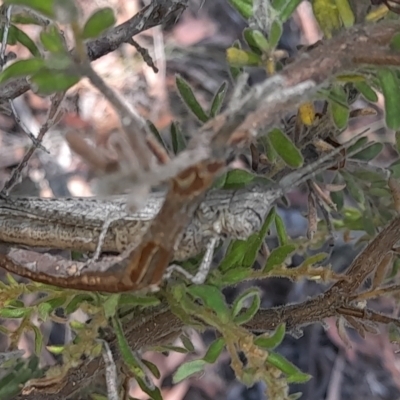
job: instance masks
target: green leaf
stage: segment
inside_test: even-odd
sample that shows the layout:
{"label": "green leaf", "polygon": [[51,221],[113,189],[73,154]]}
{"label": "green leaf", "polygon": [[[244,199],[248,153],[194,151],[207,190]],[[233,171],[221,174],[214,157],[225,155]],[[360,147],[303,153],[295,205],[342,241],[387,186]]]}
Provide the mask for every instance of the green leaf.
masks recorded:
{"label": "green leaf", "polygon": [[377,184],[378,182],[384,184],[384,186],[387,186],[387,180],[385,175],[380,173],[360,168],[360,169],[353,171],[352,170],[352,175],[358,179]]}
{"label": "green leaf", "polygon": [[37,305],[38,314],[39,318],[43,321],[46,321],[48,317],[55,309],[60,307],[63,306],[66,301],[66,297],[59,297],[51,299],[50,299],[46,301],[46,300],[41,303]]}
{"label": "green leaf", "polygon": [[[235,82],[238,77],[242,74],[243,70],[244,69],[240,67],[230,66],[229,65],[229,69],[232,81]],[[239,40],[235,40],[232,45],[231,47],[234,48],[241,49],[241,44]]]}
{"label": "green leaf", "polygon": [[252,267],[257,257],[260,248],[264,240],[271,225],[273,220],[275,220],[276,216],[276,212],[275,207],[272,207],[265,220],[259,232],[254,234],[248,239],[247,244],[247,248],[243,255],[243,260],[241,266],[248,268]]}
{"label": "green leaf", "polygon": [[210,118],[214,118],[220,111],[221,107],[226,95],[227,89],[228,87],[227,82],[224,81],[219,88],[215,94],[211,104],[209,115],[210,115]]}
{"label": "green leaf", "polygon": [[365,161],[369,161],[373,159],[381,152],[383,148],[383,144],[381,143],[375,143],[370,146],[366,148],[358,153],[354,154],[351,158]]}
{"label": "green leaf", "polygon": [[232,66],[229,67],[230,76],[232,81],[235,82],[240,75],[242,74],[243,70],[243,68],[236,67]]}
{"label": "green leaf", "polygon": [[341,191],[336,192],[332,192],[331,191],[330,196],[332,200],[336,205],[337,210],[340,211],[341,211],[344,205],[344,195],[343,190]]}
{"label": "green leaf", "polygon": [[288,377],[287,382],[290,383],[296,383],[298,384],[308,382],[312,377],[312,375],[304,373],[300,371],[298,373],[294,373]]}
{"label": "green leaf", "polygon": [[398,130],[400,127],[400,97],[399,82],[396,75],[392,69],[386,68],[378,68],[377,74],[382,90],[385,101],[385,118],[387,127],[394,130]]}
{"label": "green leaf", "polygon": [[268,136],[271,144],[278,154],[287,165],[293,168],[300,168],[303,164],[303,157],[301,153],[292,142],[287,135],[284,134],[280,129],[274,128],[269,132]]}
{"label": "green leaf", "polygon": [[230,311],[226,304],[225,299],[221,291],[217,287],[209,285],[195,285],[187,288],[187,292],[193,296],[193,297],[200,298],[206,306],[214,311],[218,316],[221,320],[222,323],[226,323],[230,318]]}
{"label": "green leaf", "polygon": [[265,135],[261,137],[261,141],[263,145],[265,150],[265,154],[267,158],[270,163],[274,163],[276,160],[278,156],[277,152],[276,151],[272,145],[268,135]]}
{"label": "green leaf", "polygon": [[78,294],[72,297],[72,298],[67,305],[65,309],[66,316],[76,311],[81,305],[82,304],[87,302],[92,304],[93,300],[93,299],[92,295],[84,293],[80,294]]}
{"label": "green leaf", "polygon": [[51,24],[47,29],[42,31],[40,34],[40,38],[41,42],[46,50],[53,53],[61,53],[66,52],[65,46],[62,38],[56,26]]}
{"label": "green leaf", "polygon": [[37,25],[42,26],[42,24],[39,17],[34,16],[33,14],[29,14],[26,12],[23,14],[18,14],[12,15],[11,21],[16,24],[27,25]]}
{"label": "green leaf", "polygon": [[[7,44],[10,45],[16,45],[17,43],[17,39],[15,35],[16,31],[11,29],[9,29],[7,39]],[[0,39],[3,40],[4,28],[5,27],[0,27]]]}
{"label": "green leaf", "polygon": [[296,246],[292,244],[288,244],[279,247],[271,251],[271,252],[266,262],[266,264],[264,268],[264,272],[268,272],[270,271],[276,266],[283,264],[284,262],[287,258],[289,256],[296,250]]}
{"label": "green leaf", "polygon": [[44,70],[39,71],[39,74],[44,71],[44,72],[53,73],[57,73],[68,74],[67,69],[70,68],[73,62],[69,55],[65,53],[52,53],[46,60],[46,66]]}
{"label": "green leaf", "polygon": [[349,107],[347,105],[347,95],[343,87],[339,85],[334,85],[330,92],[329,105],[329,109],[336,127],[341,130],[345,128],[348,124],[349,117],[350,113]]}
{"label": "green leaf", "polygon": [[400,51],[400,33],[395,33],[392,38],[390,44],[390,48],[395,51]]}
{"label": "green leaf", "polygon": [[365,99],[371,102],[377,102],[378,100],[378,96],[374,89],[368,84],[364,81],[365,82],[355,82],[354,85],[357,90],[363,95]]}
{"label": "green leaf", "polygon": [[31,75],[37,72],[44,67],[45,63],[44,59],[38,58],[30,58],[32,59],[21,60],[17,61],[9,66],[0,73],[0,84],[13,78],[22,77],[26,77]]}
{"label": "green leaf", "polygon": [[22,318],[27,316],[31,313],[32,309],[30,308],[8,308],[4,307],[6,308],[0,308],[0,317],[3,318],[8,318],[12,319],[17,318]]}
{"label": "green leaf", "polygon": [[42,94],[52,94],[52,93],[65,91],[80,81],[80,77],[78,76],[70,75],[61,71],[53,70],[43,69],[31,76],[31,81],[34,86],[36,86],[38,92]]}
{"label": "green leaf", "polygon": [[312,375],[306,374],[301,371],[293,364],[280,354],[274,352],[270,352],[266,360],[266,361],[280,370],[285,373],[288,377],[288,382],[292,383],[297,382],[295,383],[300,383],[307,382],[311,377]]}
{"label": "green leaf", "polygon": [[43,15],[47,17],[52,18],[54,17],[53,2],[53,0],[4,0],[4,4],[8,5],[13,4],[22,6],[27,7],[38,12]]}
{"label": "green leaf", "polygon": [[225,346],[225,339],[221,337],[212,342],[207,351],[203,359],[206,363],[213,364],[216,362],[223,350]]}
{"label": "green leaf", "polygon": [[238,67],[253,66],[261,66],[263,63],[261,56],[251,51],[247,51],[239,49],[233,47],[229,47],[226,51],[227,60],[229,65]]}
{"label": "green leaf", "polygon": [[136,380],[141,390],[149,396],[151,400],[163,400],[163,398],[160,390],[158,387],[154,387],[152,383],[150,382],[140,378],[136,378]]}
{"label": "green leaf", "polygon": [[24,32],[14,25],[11,25],[10,28],[9,34],[11,34],[15,37],[17,41],[27,48],[34,57],[36,57],[40,58],[41,56],[40,52],[37,47],[36,45],[28,35]]}
{"label": "green leaf", "polygon": [[299,267],[299,268],[312,266],[324,260],[328,257],[328,254],[326,253],[318,253],[309,257],[305,260],[302,263]]}
{"label": "green leaf", "polygon": [[151,132],[155,137],[160,144],[162,145],[165,150],[167,150],[167,147],[161,135],[158,130],[155,126],[151,121],[147,120],[147,124]]}
{"label": "green leaf", "polygon": [[363,138],[358,139],[355,144],[351,146],[347,149],[347,153],[349,154],[353,154],[357,149],[362,147],[366,144],[368,140],[366,137],[361,137]]}
{"label": "green leaf", "polygon": [[302,0],[276,0],[272,2],[273,7],[278,11],[280,11],[280,18],[281,22],[284,22],[288,20],[301,2]]}
{"label": "green leaf", "polygon": [[[12,274],[7,272],[6,277],[8,282],[10,286],[14,287],[18,287],[19,285],[19,284],[15,279]],[[16,301],[14,298],[13,301]]]}
{"label": "green leaf", "polygon": [[176,384],[188,378],[193,375],[197,374],[203,371],[205,366],[207,363],[203,360],[199,359],[201,360],[196,360],[190,361],[185,363],[180,366],[179,367],[173,376],[173,383]]}
{"label": "green leaf", "polygon": [[340,172],[344,179],[346,183],[346,188],[355,201],[361,204],[364,204],[364,193],[362,189],[357,183],[352,176],[352,175],[343,170]]}
{"label": "green leaf", "polygon": [[97,10],[92,14],[86,22],[84,26],[82,35],[83,39],[90,39],[99,37],[104,31],[110,28],[115,25],[116,21],[113,9],[109,7],[105,7]]}
{"label": "green leaf", "polygon": [[243,36],[244,38],[251,50],[260,55],[269,51],[270,49],[270,45],[267,39],[263,33],[261,31],[249,28],[245,28],[243,32]]}
{"label": "green leaf", "polygon": [[244,187],[255,180],[257,176],[246,170],[240,169],[229,170],[221,179],[220,187],[226,189],[238,189]]}
{"label": "green leaf", "polygon": [[253,9],[252,2],[249,2],[245,0],[228,0],[228,1],[240,14],[240,15],[246,19],[250,18],[253,14]]}
{"label": "green leaf", "polygon": [[244,255],[247,249],[247,241],[237,240],[231,242],[229,246],[226,254],[219,267],[220,271],[226,271],[237,266],[241,266],[243,261]]}
{"label": "green leaf", "polygon": [[110,294],[112,295],[108,295],[103,303],[104,314],[106,319],[112,317],[116,314],[119,303],[120,298],[120,294]]}
{"label": "green leaf", "polygon": [[195,350],[195,348],[191,340],[186,335],[182,334],[180,337],[181,340],[183,345],[188,351],[189,352],[194,352]]}
{"label": "green leaf", "polygon": [[[235,300],[232,306],[232,315],[234,318],[234,322],[239,325],[246,323],[252,319],[259,309],[261,303],[260,292],[258,288],[249,288],[238,296]],[[244,303],[250,298],[252,298],[252,301],[250,305],[244,312],[240,313],[244,306]]]}
{"label": "green leaf", "polygon": [[395,140],[397,152],[400,154],[400,131],[396,131],[395,134]]}
{"label": "green leaf", "polygon": [[129,306],[133,306],[148,307],[155,306],[159,304],[160,304],[160,300],[156,297],[153,295],[144,295],[142,296],[134,294],[123,293],[121,294],[120,295],[119,304],[117,305],[121,306],[119,307],[128,305]]}
{"label": "green leaf", "polygon": [[254,343],[255,344],[260,347],[264,349],[269,349],[267,350],[273,349],[279,346],[283,340],[285,336],[286,332],[286,325],[283,323],[278,326],[274,333],[270,334],[271,333],[266,333],[255,338]]}
{"label": "green leaf", "polygon": [[243,281],[249,278],[251,274],[251,270],[247,269],[249,268],[244,268],[236,267],[235,268],[231,268],[224,274],[222,276],[220,280],[225,285],[233,285]]}
{"label": "green leaf", "polygon": [[112,319],[112,323],[117,339],[119,350],[125,364],[132,373],[137,380],[141,379],[145,381],[148,380],[145,372],[142,368],[141,363],[138,359],[136,354],[134,354],[128,343],[123,331],[120,320],[114,316]]}
{"label": "green leaf", "polygon": [[[247,240],[238,240],[231,242],[224,258],[219,267],[220,271],[226,271],[233,268],[237,269],[237,267],[245,267],[247,269],[253,265],[261,245],[271,224],[275,217],[275,208],[273,207],[270,211],[259,232],[254,234]],[[237,279],[238,274],[241,271],[232,271],[232,275],[227,275],[225,274],[223,279]]]}
{"label": "green leaf", "polygon": [[368,191],[369,194],[373,196],[382,197],[392,197],[392,193],[387,189],[376,187],[371,187]]}
{"label": "green leaf", "polygon": [[287,244],[289,239],[287,234],[285,225],[284,224],[283,220],[278,213],[275,213],[275,225],[276,227],[279,244],[282,246]]}
{"label": "green leaf", "polygon": [[180,95],[182,98],[185,104],[201,122],[206,122],[209,118],[196,98],[190,86],[181,76],[177,75],[176,78],[176,85]]}
{"label": "green leaf", "polygon": [[170,130],[173,149],[173,151],[175,155],[179,153],[185,149],[186,147],[186,141],[181,130],[177,122],[172,122],[171,125]]}
{"label": "green leaf", "polygon": [[142,358],[142,363],[147,367],[156,379],[160,379],[161,375],[161,374],[157,366],[153,363],[147,360],[143,359]]}
{"label": "green leaf", "polygon": [[34,325],[30,325],[30,327],[32,330],[34,334],[35,354],[40,357],[41,355],[42,350],[43,346],[43,335],[39,328],[38,327]]}
{"label": "green leaf", "polygon": [[400,178],[400,160],[398,160],[391,164],[389,168],[391,172],[391,177],[396,178]]}
{"label": "green leaf", "polygon": [[108,397],[96,393],[92,393],[91,396],[91,400],[108,400]]}
{"label": "green leaf", "polygon": [[355,17],[350,5],[349,4],[348,0],[335,0],[336,6],[339,13],[341,19],[343,23],[344,27],[348,28],[353,26],[355,22]]}
{"label": "green leaf", "polygon": [[271,27],[269,35],[269,39],[271,48],[275,48],[278,44],[281,38],[283,31],[282,23],[278,20],[274,20],[271,25]]}
{"label": "green leaf", "polygon": [[42,377],[44,374],[44,370],[40,368],[38,360],[39,360],[37,356],[32,356],[28,361],[22,360],[16,363],[16,365],[12,367],[11,371],[1,377],[0,382],[0,398],[3,400],[11,400],[16,398],[21,391],[21,389],[28,380]]}
{"label": "green leaf", "polygon": [[65,346],[63,345],[52,345],[50,346],[46,346],[46,349],[50,352],[56,355],[62,354],[65,350]]}
{"label": "green leaf", "polygon": [[24,308],[25,306],[24,302],[20,300],[16,299],[8,299],[10,300],[6,300],[4,304],[5,306],[13,308]]}

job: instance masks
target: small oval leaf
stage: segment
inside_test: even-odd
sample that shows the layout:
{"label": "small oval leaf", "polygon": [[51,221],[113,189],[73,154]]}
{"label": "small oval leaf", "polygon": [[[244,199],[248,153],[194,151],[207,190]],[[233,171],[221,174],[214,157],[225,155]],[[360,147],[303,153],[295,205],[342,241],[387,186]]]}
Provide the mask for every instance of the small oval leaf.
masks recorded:
{"label": "small oval leaf", "polygon": [[116,22],[116,20],[113,9],[109,7],[107,7],[100,9],[96,10],[89,18],[86,22],[84,26],[82,35],[84,39],[98,38],[104,31],[112,27]]}
{"label": "small oval leaf", "polygon": [[180,366],[179,367],[173,376],[173,383],[178,383],[186,379],[195,374],[197,374],[203,371],[205,366],[207,363],[203,360],[194,360],[185,363]]}
{"label": "small oval leaf", "polygon": [[221,337],[221,338],[216,339],[209,347],[203,359],[206,363],[213,364],[215,363],[222,352],[224,348],[225,344],[225,339]]}
{"label": "small oval leaf", "polygon": [[231,47],[226,50],[227,60],[229,64],[236,67],[253,66],[258,66],[262,65],[262,61],[261,56],[251,51],[247,51]]}
{"label": "small oval leaf", "polygon": [[56,26],[52,25],[51,26],[46,29],[48,30],[43,30],[40,34],[40,39],[45,49],[50,52],[55,53],[60,53],[65,52],[65,48],[63,40]]}
{"label": "small oval leaf", "polygon": [[260,347],[266,349],[273,349],[279,346],[283,340],[285,336],[286,332],[286,325],[284,324],[280,324],[277,328],[272,334],[268,333],[258,336],[255,338],[254,343],[255,344]]}
{"label": "small oval leaf", "polygon": [[4,318],[8,318],[12,319],[17,318],[22,318],[30,314],[32,310],[29,308],[0,308],[0,317]]}
{"label": "small oval leaf", "polygon": [[338,85],[334,85],[330,92],[329,101],[329,108],[334,122],[337,128],[341,130],[347,126],[349,118],[350,112],[349,108],[347,105],[347,95],[343,87]]}
{"label": "small oval leaf", "polygon": [[38,58],[30,58],[32,59],[21,60],[17,61],[9,66],[0,73],[0,84],[12,78],[22,77],[26,77],[31,75],[37,72],[44,67],[45,63],[44,59]]}
{"label": "small oval leaf", "polygon": [[181,77],[178,74],[176,77],[176,85],[180,95],[182,98],[185,104],[201,122],[206,122],[209,118],[196,98],[190,85]]}
{"label": "small oval leaf", "polygon": [[287,244],[289,239],[286,231],[286,227],[285,226],[282,218],[279,214],[275,213],[275,224],[277,232],[278,239],[279,243],[281,246]]}
{"label": "small oval leaf", "polygon": [[36,45],[30,37],[23,31],[14,25],[11,25],[10,28],[9,34],[13,35],[17,41],[27,48],[34,57],[36,57],[40,58],[41,56],[40,52],[37,47]]}
{"label": "small oval leaf", "polygon": [[[260,293],[258,289],[252,288],[247,291],[239,296],[240,299],[234,303],[232,312],[234,317],[234,322],[239,325],[244,324],[248,322],[252,319],[259,309],[261,302]],[[239,314],[240,311],[242,310],[244,301],[249,297],[253,298],[251,303],[249,307],[244,311]]]}
{"label": "small oval leaf", "polygon": [[294,168],[298,168],[302,166],[304,161],[301,153],[292,142],[287,135],[286,135],[279,129],[275,128],[270,131],[268,135],[269,140],[271,144],[277,153],[287,165]]}
{"label": "small oval leaf", "polygon": [[51,18],[55,17],[54,16],[53,4],[54,0],[4,0],[4,4],[13,4],[23,6],[31,9],[40,13],[47,17]]}
{"label": "small oval leaf", "polygon": [[228,1],[240,14],[240,15],[246,19],[250,18],[253,14],[253,8],[252,4],[243,0],[228,0]]}
{"label": "small oval leaf", "polygon": [[381,143],[375,143],[370,146],[366,148],[358,153],[354,154],[351,158],[365,161],[369,161],[375,158],[375,157],[379,155],[383,148],[383,144]]}
{"label": "small oval leaf", "polygon": [[80,78],[79,76],[70,75],[65,73],[62,71],[42,69],[31,77],[32,84],[36,86],[37,91],[43,94],[51,94],[57,92],[61,92],[67,90],[74,85],[79,82]]}
{"label": "small oval leaf", "polygon": [[377,102],[378,100],[378,96],[374,89],[368,84],[364,81],[365,82],[355,82],[354,85],[357,90],[363,95],[365,99],[371,102]]}
{"label": "small oval leaf", "polygon": [[267,260],[266,264],[264,268],[264,272],[268,272],[270,271],[276,266],[283,264],[284,262],[287,258],[289,256],[296,250],[296,246],[292,244],[287,244],[272,250]]}
{"label": "small oval leaf", "polygon": [[215,94],[210,108],[210,118],[214,118],[220,111],[221,107],[227,91],[227,86],[228,88],[227,82],[223,82]]}
{"label": "small oval leaf", "polygon": [[300,383],[307,382],[311,377],[312,375],[306,374],[301,371],[293,364],[280,354],[272,352],[267,357],[266,361],[274,366],[283,372],[288,376],[288,382],[296,382]]}
{"label": "small oval leaf", "polygon": [[175,155],[179,153],[185,149],[186,147],[186,141],[180,128],[177,122],[172,122],[171,125],[170,129],[173,151]]}
{"label": "small oval leaf", "polygon": [[221,322],[227,322],[230,318],[230,311],[227,305],[224,297],[221,291],[217,287],[209,285],[195,285],[187,288],[187,292],[193,296],[201,299],[205,305],[214,311],[218,316],[221,320]]}
{"label": "small oval leaf", "polygon": [[400,129],[400,97],[399,82],[393,70],[386,68],[380,68],[377,73],[378,78],[380,83],[385,101],[385,120],[388,128],[395,130]]}

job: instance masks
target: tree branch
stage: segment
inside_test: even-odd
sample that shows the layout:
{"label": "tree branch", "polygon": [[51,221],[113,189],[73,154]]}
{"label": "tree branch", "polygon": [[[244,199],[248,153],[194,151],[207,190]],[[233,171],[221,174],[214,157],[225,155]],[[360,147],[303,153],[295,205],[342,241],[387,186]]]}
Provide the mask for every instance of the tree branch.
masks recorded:
{"label": "tree branch", "polygon": [[[86,47],[89,60],[93,61],[105,55],[118,49],[120,45],[128,41],[133,36],[148,29],[166,22],[171,16],[182,13],[187,6],[188,0],[153,0],[151,4],[145,7],[138,13],[130,19],[109,31],[107,34],[98,38],[87,42]],[[31,89],[27,79],[23,78],[10,81],[0,86],[0,102],[18,97],[27,91]]]}

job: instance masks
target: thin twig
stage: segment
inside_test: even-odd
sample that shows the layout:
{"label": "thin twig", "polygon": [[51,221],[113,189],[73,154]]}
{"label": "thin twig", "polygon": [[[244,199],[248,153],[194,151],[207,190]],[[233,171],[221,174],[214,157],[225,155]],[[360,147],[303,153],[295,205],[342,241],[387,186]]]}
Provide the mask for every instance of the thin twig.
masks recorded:
{"label": "thin twig", "polygon": [[[51,127],[52,128],[58,121],[58,119],[60,110],[60,106],[64,98],[65,92],[57,93],[51,98],[51,104],[49,112],[46,121],[42,126],[39,131],[37,138],[38,143],[41,143],[45,135]],[[38,147],[37,145],[33,144],[29,150],[27,151],[19,165],[14,169],[11,176],[5,184],[1,192],[3,194],[7,195],[14,186],[19,182],[21,175],[22,171],[27,165],[30,159],[35,151]]]}
{"label": "thin twig", "polygon": [[[3,36],[1,44],[0,53],[0,73],[5,65],[7,61],[5,55],[7,44],[8,37],[11,21],[12,9],[13,5],[9,5],[11,6],[5,7],[5,20],[3,32]],[[23,131],[30,139],[35,147],[47,152],[47,150],[42,146],[40,142],[30,131],[22,121],[19,116],[12,99],[9,99],[8,102],[15,119],[16,123],[20,126]]]}
{"label": "thin twig", "polygon": [[127,42],[127,43],[132,45],[138,52],[142,57],[145,62],[154,72],[154,73],[158,73],[160,71],[159,70],[152,59],[150,55],[148,50],[140,46],[133,38],[129,38]]}
{"label": "thin twig", "polygon": [[106,341],[101,340],[102,346],[103,344],[103,349],[102,354],[105,366],[106,376],[106,380],[108,399],[111,400],[119,400],[118,382],[118,378],[117,371],[115,363],[110,347]]}
{"label": "thin twig", "polygon": [[146,171],[150,171],[152,164],[152,154],[145,140],[146,136],[151,134],[145,120],[131,107],[127,103],[118,93],[111,89],[97,73],[93,69],[89,63],[87,63],[83,71],[90,81],[108,100],[119,114],[122,127],[141,167]]}

